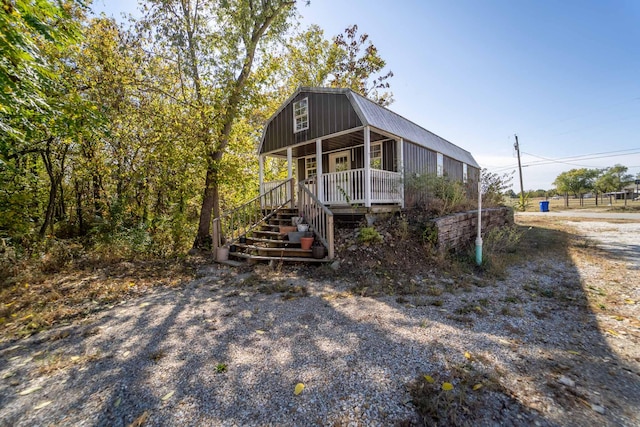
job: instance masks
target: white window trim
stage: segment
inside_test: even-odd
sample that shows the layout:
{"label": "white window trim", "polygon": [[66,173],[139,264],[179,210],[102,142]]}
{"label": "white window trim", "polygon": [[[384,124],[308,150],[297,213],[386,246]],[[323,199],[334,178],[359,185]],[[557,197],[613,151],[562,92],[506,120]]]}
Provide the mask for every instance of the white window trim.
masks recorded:
{"label": "white window trim", "polygon": [[[300,132],[309,129],[309,106],[308,97],[306,97],[293,103],[293,127],[294,133]],[[296,105],[301,103],[305,101],[306,107],[306,113],[302,114],[296,114],[296,109],[297,111]],[[306,116],[306,127],[298,129],[297,126],[297,120]]]}
{"label": "white window trim", "polygon": [[468,182],[468,165],[465,163],[463,163],[463,182],[466,183]]}
{"label": "white window trim", "polygon": [[332,173],[336,172],[335,169],[335,161],[336,157],[341,157],[345,155],[346,152],[347,159],[347,163],[349,167],[347,170],[351,170],[352,153],[350,152],[353,150],[349,149],[345,150],[344,149],[339,151],[334,151],[328,155],[329,165],[329,172]]}
{"label": "white window trim", "polygon": [[444,157],[442,153],[437,152],[437,176],[440,177],[444,175]]}
{"label": "white window trim", "polygon": [[383,146],[382,142],[378,142],[374,143],[371,143],[370,148],[370,164],[374,159],[375,158],[371,156],[371,151],[372,153],[374,146],[379,146],[380,156],[380,169],[378,169],[374,168],[374,169],[379,170],[384,170],[384,161],[383,156],[384,158],[383,150]]}
{"label": "white window trim", "polygon": [[307,156],[303,157],[304,159],[305,175],[305,179],[308,179],[312,177],[312,176],[309,175],[309,168],[307,168],[307,160],[310,159],[314,159],[316,165],[314,169],[316,172],[313,176],[313,177],[317,176],[317,160],[315,155],[310,155],[312,156]]}

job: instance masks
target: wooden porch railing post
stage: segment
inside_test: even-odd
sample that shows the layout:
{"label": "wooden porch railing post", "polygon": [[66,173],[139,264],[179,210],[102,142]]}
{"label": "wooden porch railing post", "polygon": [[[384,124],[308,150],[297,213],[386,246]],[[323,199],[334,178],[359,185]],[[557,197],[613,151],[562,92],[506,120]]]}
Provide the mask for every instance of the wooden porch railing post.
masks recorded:
{"label": "wooden porch railing post", "polygon": [[290,201],[290,206],[288,206],[292,209],[295,208],[295,179],[293,178],[291,178],[289,183]]}
{"label": "wooden porch railing post", "polygon": [[333,259],[334,257],[334,223],[333,225],[334,219],[332,215],[327,217],[327,228],[326,233],[327,231],[328,251],[328,255],[329,259]]}

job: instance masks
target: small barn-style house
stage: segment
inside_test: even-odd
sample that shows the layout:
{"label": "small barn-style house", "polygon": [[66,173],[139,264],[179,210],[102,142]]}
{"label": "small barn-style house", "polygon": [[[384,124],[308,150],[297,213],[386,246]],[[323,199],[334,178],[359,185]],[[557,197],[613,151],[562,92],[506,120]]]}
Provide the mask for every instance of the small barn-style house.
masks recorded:
{"label": "small barn-style house", "polygon": [[[349,89],[300,87],[267,121],[258,151],[260,192],[259,201],[263,218],[274,228],[270,231],[256,225],[235,226],[231,242],[249,232],[250,237],[247,247],[234,248],[233,253],[241,257],[268,258],[270,251],[259,246],[273,247],[264,233],[282,234],[276,228],[279,222],[292,222],[282,210],[286,208],[292,209],[289,215],[304,219],[315,235],[316,243],[322,243],[328,251],[327,259],[333,258],[333,213],[391,211],[404,207],[407,199],[411,197],[410,189],[404,187],[405,177],[418,174],[433,174],[470,183],[478,181],[479,165],[469,152]],[[288,175],[286,180],[265,182],[264,164],[267,157],[287,159]],[[290,243],[281,248],[280,258],[298,254]],[[236,218],[227,218],[232,222],[243,222]]]}

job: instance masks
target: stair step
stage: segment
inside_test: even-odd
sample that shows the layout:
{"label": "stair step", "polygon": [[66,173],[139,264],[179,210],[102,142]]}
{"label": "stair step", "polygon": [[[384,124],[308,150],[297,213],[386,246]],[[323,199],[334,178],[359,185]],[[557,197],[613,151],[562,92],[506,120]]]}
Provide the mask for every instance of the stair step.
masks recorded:
{"label": "stair step", "polygon": [[[251,235],[258,236],[259,236],[263,238],[270,238],[273,240],[284,240],[285,234],[281,233],[277,231],[257,230],[253,230]],[[248,240],[251,237],[247,237]]]}
{"label": "stair step", "polygon": [[237,248],[242,249],[246,251],[253,251],[258,252],[258,255],[269,256],[283,257],[283,256],[306,257],[312,257],[312,249],[305,250],[300,248],[285,248],[279,247],[273,248],[257,246],[254,245],[236,244]]}
{"label": "stair step", "polygon": [[320,259],[303,257],[297,257],[289,256],[285,257],[277,256],[271,256],[255,255],[239,252],[230,253],[230,255],[238,258],[251,259],[249,260],[270,261],[272,260],[277,261],[296,262],[315,263],[325,263],[332,261],[327,258]]}
{"label": "stair step", "polygon": [[269,220],[269,224],[272,225],[284,225],[291,226],[292,224],[292,222],[290,218],[272,218],[270,219]]}
{"label": "stair step", "polygon": [[265,243],[275,245],[285,245],[288,247],[299,247],[301,243],[293,243],[286,240],[278,239],[259,238],[255,237],[247,237],[247,244],[256,243]]}

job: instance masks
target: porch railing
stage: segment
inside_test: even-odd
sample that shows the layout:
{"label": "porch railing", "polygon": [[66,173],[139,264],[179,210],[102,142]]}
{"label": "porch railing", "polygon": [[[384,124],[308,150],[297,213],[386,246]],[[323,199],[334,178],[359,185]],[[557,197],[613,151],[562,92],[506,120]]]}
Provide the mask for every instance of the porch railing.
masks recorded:
{"label": "porch railing", "polygon": [[239,237],[251,231],[276,214],[277,210],[289,205],[293,205],[293,199],[289,196],[292,195],[293,179],[285,180],[276,185],[271,186],[268,190],[237,208],[214,219],[212,225],[212,236],[214,249],[225,244],[229,245],[235,243]]}
{"label": "porch railing", "polygon": [[[355,169],[346,171],[327,173],[322,175],[324,194],[324,203],[329,204],[362,204],[366,202],[365,185],[365,169]],[[371,181],[371,194],[370,201],[373,203],[396,203],[402,201],[401,184],[401,173],[375,169],[370,169]]]}
{"label": "porch railing", "polygon": [[334,259],[334,222],[333,213],[309,190],[307,181],[299,182],[298,191],[298,207],[299,213],[310,226],[316,236],[328,250],[328,259]]}
{"label": "porch railing", "polygon": [[371,201],[377,203],[396,203],[402,201],[402,193],[401,188],[402,182],[401,173],[375,169],[371,169]]}
{"label": "porch railing", "polygon": [[[285,201],[289,202],[291,208],[293,206],[294,199],[293,197],[295,185],[293,179],[288,179],[286,180],[280,180],[262,183],[260,190],[262,207],[265,208],[284,205]],[[281,185],[286,183],[290,185]]]}

